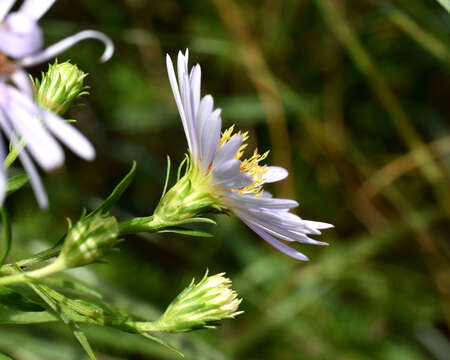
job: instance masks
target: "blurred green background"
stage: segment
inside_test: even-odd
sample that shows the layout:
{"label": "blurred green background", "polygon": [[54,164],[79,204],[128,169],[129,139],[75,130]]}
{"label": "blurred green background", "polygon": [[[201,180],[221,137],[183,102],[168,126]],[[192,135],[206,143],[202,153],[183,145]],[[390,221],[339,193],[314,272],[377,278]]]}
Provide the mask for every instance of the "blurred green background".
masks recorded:
{"label": "blurred green background", "polygon": [[[334,223],[335,229],[325,231],[321,239],[330,243],[329,247],[298,246],[311,260],[307,263],[295,261],[273,249],[233,217],[217,216],[218,227],[206,226],[216,237],[207,239],[171,235],[131,236],[107,262],[68,272],[102,292],[107,300],[136,316],[153,319],[193,277],[200,278],[208,267],[212,273],[225,271],[244,300],[241,306],[245,313],[216,330],[169,336],[165,339],[185,352],[187,360],[249,359],[450,360],[450,249],[449,245],[450,189],[449,183],[450,155],[450,15],[434,0],[267,0],[155,1],[59,0],[41,22],[48,45],[86,27],[103,31],[115,41],[116,54],[106,65],[97,62],[103,48],[96,41],[82,42],[59,57],[60,61],[69,59],[89,74],[90,95],[68,115],[95,145],[98,155],[94,163],[85,163],[68,152],[66,167],[44,177],[50,198],[51,210],[40,212],[28,187],[7,201],[14,223],[14,240],[11,260],[33,253],[55,242],[67,227],[65,217],[76,219],[83,207],[92,208],[108,194],[136,159],[138,166],[137,176],[113,213],[121,219],[151,214],[162,191],[167,155],[178,165],[187,147],[167,77],[164,55],[190,48],[190,65],[202,64],[202,94],[211,93],[222,110],[224,126],[234,124],[251,134],[249,149],[272,150],[268,162],[289,168],[290,177],[271,190],[277,195],[299,200],[298,212],[303,218]],[[45,324],[32,326],[4,326],[0,328],[0,351],[20,360],[82,359],[86,356],[70,332],[63,325]],[[82,326],[100,359],[177,359],[176,355],[144,338],[94,326]],[[48,66],[32,69],[36,76]]]}

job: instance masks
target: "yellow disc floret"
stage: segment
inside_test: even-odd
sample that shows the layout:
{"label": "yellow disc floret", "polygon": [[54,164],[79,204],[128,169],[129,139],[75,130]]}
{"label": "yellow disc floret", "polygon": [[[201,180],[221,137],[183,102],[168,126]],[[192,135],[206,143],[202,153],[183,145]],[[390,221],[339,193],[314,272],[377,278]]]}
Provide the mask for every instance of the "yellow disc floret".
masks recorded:
{"label": "yellow disc floret", "polygon": [[[258,197],[263,194],[263,175],[268,171],[265,165],[261,166],[259,163],[267,158],[269,151],[267,151],[260,155],[256,149],[251,157],[241,161],[240,171],[245,173],[253,179],[253,183],[243,188],[230,190],[242,194],[252,194]],[[235,155],[235,159],[240,160],[241,159],[247,146],[246,140],[248,140],[248,132],[243,133],[239,131],[239,132],[233,135],[234,128],[234,125],[224,131],[220,140],[219,148],[235,136],[241,136],[244,142]]]}

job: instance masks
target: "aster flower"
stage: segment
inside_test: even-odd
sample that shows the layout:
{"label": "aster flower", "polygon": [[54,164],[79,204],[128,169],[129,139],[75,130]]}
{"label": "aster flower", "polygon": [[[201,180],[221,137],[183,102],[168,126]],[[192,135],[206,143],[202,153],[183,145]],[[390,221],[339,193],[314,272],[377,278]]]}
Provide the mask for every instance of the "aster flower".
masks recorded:
{"label": "aster flower", "polygon": [[[42,63],[52,58],[82,40],[92,38],[105,42],[106,48],[100,60],[105,61],[109,59],[113,52],[113,45],[110,39],[102,33],[91,30],[83,31],[66,38],[43,50],[43,34],[37,22],[53,4],[56,0],[24,0],[18,11],[10,12],[16,0],[0,0],[0,127],[16,149],[20,150],[19,157],[25,170],[28,174],[39,205],[43,208],[48,206],[47,196],[31,157],[45,170],[49,171],[62,165],[64,161],[64,152],[53,136],[57,138],[79,156],[87,160],[92,160],[95,156],[94,149],[88,140],[73,127],[53,112],[38,106],[35,101],[31,82],[24,68]],[[3,165],[0,171],[0,204],[4,201],[6,183],[6,171]],[[5,159],[5,152],[2,140],[0,136],[0,159]]]}
{"label": "aster flower", "polygon": [[190,164],[185,176],[166,194],[155,214],[160,217],[175,211],[180,213],[199,213],[212,204],[223,211],[230,211],[237,216],[251,229],[270,244],[285,254],[300,260],[309,260],[306,256],[282,241],[321,245],[327,244],[313,239],[308,235],[320,235],[320,230],[334,227],[327,223],[304,220],[289,211],[299,205],[295,200],[275,198],[262,189],[264,184],[280,181],[289,175],[282,167],[261,165],[267,156],[267,152],[261,155],[256,150],[248,159],[243,159],[248,133],[234,132],[234,126],[221,133],[221,109],[214,109],[213,96],[207,95],[201,98],[201,70],[198,64],[188,71],[188,51],[184,54],[178,53],[177,77],[170,57],[167,55],[167,68],[170,82],[186,136],[190,153]]}

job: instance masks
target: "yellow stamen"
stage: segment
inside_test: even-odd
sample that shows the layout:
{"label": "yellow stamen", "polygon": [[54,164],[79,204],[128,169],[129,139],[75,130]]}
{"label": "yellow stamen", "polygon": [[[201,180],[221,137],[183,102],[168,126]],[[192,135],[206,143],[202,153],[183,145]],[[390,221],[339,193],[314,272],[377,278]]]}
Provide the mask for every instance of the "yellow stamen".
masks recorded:
{"label": "yellow stamen", "polygon": [[[265,165],[261,166],[258,164],[268,157],[269,151],[265,152],[261,156],[256,149],[250,158],[241,161],[240,171],[245,173],[253,179],[253,183],[246,187],[239,189],[233,189],[232,191],[244,194],[252,194],[257,197],[261,196],[263,193],[262,184],[263,186],[263,175],[268,171]],[[249,139],[248,132],[239,132],[233,135],[234,125],[223,132],[220,142],[219,148],[223,146],[227,142],[236,136],[241,136],[243,139],[243,143],[235,155],[235,159],[241,159],[247,146],[248,145],[244,142]]]}

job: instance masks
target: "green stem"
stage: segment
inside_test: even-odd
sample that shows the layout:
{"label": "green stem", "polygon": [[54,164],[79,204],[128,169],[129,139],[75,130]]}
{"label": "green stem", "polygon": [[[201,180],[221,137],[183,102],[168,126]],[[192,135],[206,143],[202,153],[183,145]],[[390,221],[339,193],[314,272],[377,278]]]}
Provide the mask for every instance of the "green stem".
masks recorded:
{"label": "green stem", "polygon": [[5,274],[10,274],[13,267],[17,266],[22,269],[36,264],[46,260],[50,259],[59,255],[61,248],[62,247],[58,246],[44,251],[32,256],[32,257],[20,260],[14,263],[4,265],[0,267],[0,275]]}
{"label": "green stem", "polygon": [[0,285],[7,285],[11,284],[28,282],[44,277],[48,276],[61,271],[66,268],[63,261],[55,261],[42,268],[28,272],[17,273],[9,276],[0,277]]}

